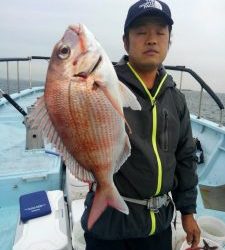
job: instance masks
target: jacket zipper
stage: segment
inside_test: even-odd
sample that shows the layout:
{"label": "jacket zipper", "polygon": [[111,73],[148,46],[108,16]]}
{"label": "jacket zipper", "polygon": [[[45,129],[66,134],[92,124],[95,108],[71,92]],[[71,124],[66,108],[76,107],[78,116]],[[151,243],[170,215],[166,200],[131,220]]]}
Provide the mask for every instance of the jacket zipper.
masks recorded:
{"label": "jacket zipper", "polygon": [[[157,115],[156,98],[161,88],[167,77],[167,72],[162,79],[156,92],[154,96],[151,95],[145,84],[138,74],[134,69],[128,62],[127,64],[133,73],[137,78],[142,85],[145,90],[146,94],[148,95],[153,108],[152,109],[153,125],[152,138],[152,144],[155,155],[157,161],[158,169],[158,177],[157,186],[156,190],[155,195],[158,195],[160,193],[162,184],[162,165],[157,146],[156,138],[157,132]],[[150,211],[150,215],[152,223],[152,227],[150,232],[149,235],[151,235],[155,234],[156,228],[156,219],[155,215],[153,211]]]}

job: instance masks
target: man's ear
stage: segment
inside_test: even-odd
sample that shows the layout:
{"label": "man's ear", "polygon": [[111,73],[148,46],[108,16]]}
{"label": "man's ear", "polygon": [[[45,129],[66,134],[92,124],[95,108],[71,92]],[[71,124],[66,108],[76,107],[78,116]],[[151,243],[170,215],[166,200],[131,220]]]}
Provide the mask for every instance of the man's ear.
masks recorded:
{"label": "man's ear", "polygon": [[129,40],[128,39],[124,34],[123,37],[124,48],[128,54],[129,48]]}

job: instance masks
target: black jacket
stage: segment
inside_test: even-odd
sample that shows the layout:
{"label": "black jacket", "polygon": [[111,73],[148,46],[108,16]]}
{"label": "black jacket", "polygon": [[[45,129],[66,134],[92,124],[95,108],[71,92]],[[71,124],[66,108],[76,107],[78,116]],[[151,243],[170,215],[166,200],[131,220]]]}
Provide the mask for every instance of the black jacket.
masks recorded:
{"label": "black jacket", "polygon": [[[171,76],[167,76],[161,88],[156,97],[154,102],[151,102],[148,95],[139,81],[125,62],[115,65],[115,69],[119,78],[136,96],[142,107],[142,111],[134,111],[129,108],[124,109],[125,117],[133,132],[129,137],[132,149],[131,155],[121,168],[114,176],[114,181],[121,195],[126,197],[138,199],[148,199],[153,196],[161,195],[171,191],[176,208],[184,214],[196,213],[197,182],[196,165],[194,159],[194,155],[195,149],[193,141],[189,114],[183,94],[177,89]],[[152,233],[157,233],[163,231],[170,225],[173,214],[173,206],[171,202],[167,207],[163,206],[158,213],[152,213],[144,206],[127,202],[129,209],[129,216],[125,215],[112,208],[107,209],[96,223],[90,233],[92,233],[95,237],[105,239],[116,239],[140,237],[145,237]],[[86,230],[86,223],[94,195],[91,191],[87,196],[85,204],[87,208],[84,213],[82,219],[83,228]],[[154,96],[158,90],[159,85],[166,72],[163,67],[159,69],[157,78],[154,87],[151,91],[151,95]],[[157,128],[153,133],[153,126]],[[156,115],[155,120],[153,113]]]}

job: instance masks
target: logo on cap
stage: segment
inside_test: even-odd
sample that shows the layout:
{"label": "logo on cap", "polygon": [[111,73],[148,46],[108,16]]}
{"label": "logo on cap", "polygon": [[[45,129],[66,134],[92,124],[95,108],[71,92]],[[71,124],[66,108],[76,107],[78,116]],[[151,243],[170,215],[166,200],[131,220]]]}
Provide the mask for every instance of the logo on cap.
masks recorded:
{"label": "logo on cap", "polygon": [[146,2],[140,5],[139,4],[139,8],[145,8],[143,9],[150,8],[156,8],[162,10],[162,6],[158,1],[154,0],[146,0]]}

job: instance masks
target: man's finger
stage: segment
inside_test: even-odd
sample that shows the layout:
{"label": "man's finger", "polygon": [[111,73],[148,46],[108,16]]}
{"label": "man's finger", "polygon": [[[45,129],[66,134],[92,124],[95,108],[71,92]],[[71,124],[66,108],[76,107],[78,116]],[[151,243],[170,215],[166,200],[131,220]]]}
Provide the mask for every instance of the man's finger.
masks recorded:
{"label": "man's finger", "polygon": [[198,232],[196,232],[193,234],[192,247],[197,247],[199,245],[200,239],[200,232],[196,231]]}
{"label": "man's finger", "polygon": [[192,245],[193,239],[193,234],[189,233],[187,233],[187,237],[186,238],[188,245]]}
{"label": "man's finger", "polygon": [[200,233],[198,232],[193,233],[195,234],[188,234],[187,237],[187,241],[190,246],[191,244],[191,247],[197,247],[199,245],[200,239]]}
{"label": "man's finger", "polygon": [[197,247],[199,243],[200,242],[196,239],[194,237],[191,245],[191,247]]}

